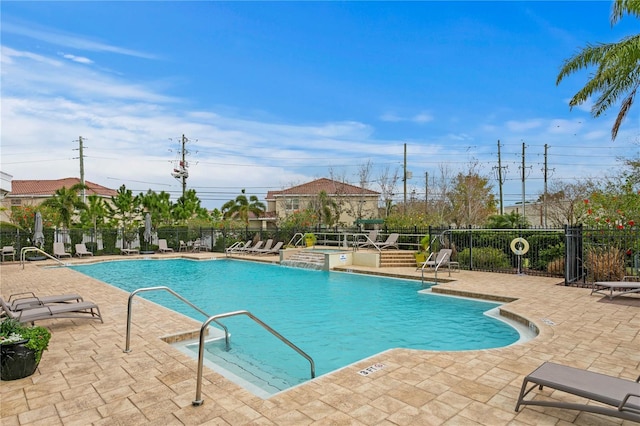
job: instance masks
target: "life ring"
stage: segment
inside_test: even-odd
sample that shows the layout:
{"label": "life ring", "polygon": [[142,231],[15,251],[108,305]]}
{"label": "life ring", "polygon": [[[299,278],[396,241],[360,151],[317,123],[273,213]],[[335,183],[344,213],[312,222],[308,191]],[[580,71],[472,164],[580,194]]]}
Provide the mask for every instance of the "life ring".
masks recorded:
{"label": "life ring", "polygon": [[[513,239],[510,244],[510,247],[513,253],[520,256],[526,254],[529,250],[529,244],[527,240],[523,238],[519,237]],[[521,244],[521,247],[518,246],[518,244]]]}

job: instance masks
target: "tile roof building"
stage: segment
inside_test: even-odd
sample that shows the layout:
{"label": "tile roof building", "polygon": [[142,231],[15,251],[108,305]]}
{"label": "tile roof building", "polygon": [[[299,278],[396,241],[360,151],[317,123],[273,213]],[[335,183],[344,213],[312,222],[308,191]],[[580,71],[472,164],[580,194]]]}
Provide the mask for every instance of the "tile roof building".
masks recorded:
{"label": "tile roof building", "polygon": [[[11,207],[18,206],[34,206],[38,205],[55,194],[56,190],[63,188],[63,187],[70,188],[80,183],[80,178],[70,177],[66,178],[53,180],[12,180],[10,192],[3,197],[1,201],[2,206],[8,210],[3,211],[0,219],[4,221],[8,221],[8,213]],[[94,194],[108,199],[117,195],[117,191],[89,181],[85,181],[86,188],[86,195],[90,195]]]}
{"label": "tile roof building", "polygon": [[323,191],[339,206],[341,213],[338,222],[347,225],[353,225],[357,219],[378,218],[378,204],[380,193],[372,190],[325,178],[321,178],[316,180],[279,191],[269,191],[266,196],[267,206],[267,213],[281,219],[297,211],[312,208],[314,202],[317,202],[319,194]]}

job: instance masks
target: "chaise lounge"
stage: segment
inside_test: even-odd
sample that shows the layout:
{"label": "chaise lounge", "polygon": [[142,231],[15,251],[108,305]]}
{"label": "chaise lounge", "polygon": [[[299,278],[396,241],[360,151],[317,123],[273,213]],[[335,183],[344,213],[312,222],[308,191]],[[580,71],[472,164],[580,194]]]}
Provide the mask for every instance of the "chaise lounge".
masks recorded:
{"label": "chaise lounge", "polygon": [[[635,381],[606,375],[550,362],[545,362],[524,379],[515,409],[516,413],[522,405],[532,405],[553,407],[590,412],[637,422],[640,422],[640,375]],[[590,402],[595,401],[605,405],[570,402],[555,399],[551,400],[527,400],[523,398],[537,386],[541,391],[544,386],[584,398]],[[527,387],[529,383],[533,384],[528,390]]]}
{"label": "chaise lounge", "polygon": [[65,250],[64,243],[62,242],[54,242],[53,245],[53,252],[54,256],[58,258],[67,257],[72,257],[71,253],[66,252]]}
{"label": "chaise lounge", "polygon": [[159,239],[158,242],[158,247],[159,252],[163,253],[170,252],[174,252],[173,248],[168,247],[168,245],[166,239]]}
{"label": "chaise lounge", "polygon": [[49,304],[58,303],[82,302],[83,298],[77,294],[68,294],[45,296],[36,296],[36,294],[32,292],[24,292],[10,295],[6,305],[13,311],[17,311],[45,305]]}
{"label": "chaise lounge", "polygon": [[73,303],[50,304],[42,306],[37,306],[20,310],[12,310],[2,298],[0,298],[0,305],[6,316],[22,323],[31,323],[38,321],[49,319],[67,318],[88,319],[98,319],[103,322],[102,316],[98,307],[95,303],[89,301],[85,301]]}
{"label": "chaise lounge", "polygon": [[93,256],[93,253],[87,250],[85,243],[80,243],[75,245],[75,248],[76,256],[81,257],[86,255],[87,256]]}
{"label": "chaise lounge", "polygon": [[640,281],[631,281],[632,277],[636,279],[639,277],[633,277],[625,276],[622,281],[602,281],[593,283],[591,294],[597,293],[598,294],[602,294],[606,296],[611,300],[616,297],[621,295],[633,293],[640,293]]}

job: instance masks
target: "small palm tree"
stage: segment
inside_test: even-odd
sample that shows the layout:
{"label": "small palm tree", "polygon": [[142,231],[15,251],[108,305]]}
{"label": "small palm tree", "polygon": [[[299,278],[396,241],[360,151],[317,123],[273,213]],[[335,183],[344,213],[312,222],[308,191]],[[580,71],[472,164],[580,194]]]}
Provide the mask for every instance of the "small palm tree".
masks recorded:
{"label": "small palm tree", "polygon": [[[556,84],[560,83],[565,77],[579,70],[593,66],[598,68],[587,83],[569,102],[571,108],[582,104],[595,94],[601,93],[591,110],[592,116],[597,118],[610,107],[622,99],[620,110],[611,131],[612,140],[615,140],[619,129],[634,101],[635,96],[640,83],[640,34],[626,37],[616,43],[605,43],[594,45],[589,44],[574,56],[566,60],[557,78]],[[640,18],[640,0],[615,0],[610,20],[613,26],[626,14],[633,15]]]}
{"label": "small palm tree", "polygon": [[246,227],[248,226],[249,220],[249,214],[250,212],[258,216],[262,214],[266,209],[265,205],[254,195],[253,195],[248,198],[245,194],[245,189],[242,189],[241,194],[236,197],[235,200],[230,200],[223,205],[221,209],[224,218],[237,218],[244,222]]}
{"label": "small palm tree", "polygon": [[41,205],[54,209],[58,215],[59,221],[56,225],[62,225],[62,228],[69,229],[75,214],[80,211],[86,209],[86,205],[82,201],[78,193],[87,186],[79,183],[69,188],[63,187],[55,191],[54,195],[50,198],[44,201]]}

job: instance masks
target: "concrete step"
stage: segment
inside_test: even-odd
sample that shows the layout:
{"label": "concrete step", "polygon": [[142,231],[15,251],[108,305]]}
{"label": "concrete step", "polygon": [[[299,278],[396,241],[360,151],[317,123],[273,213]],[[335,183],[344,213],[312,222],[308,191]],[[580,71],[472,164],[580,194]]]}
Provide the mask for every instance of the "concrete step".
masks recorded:
{"label": "concrete step", "polygon": [[413,251],[382,251],[380,255],[380,267],[416,267],[416,262]]}

